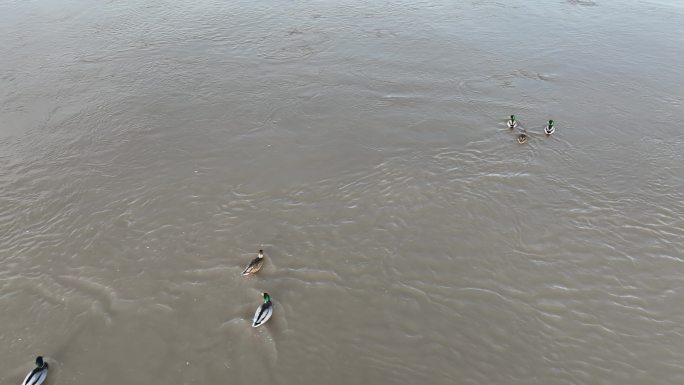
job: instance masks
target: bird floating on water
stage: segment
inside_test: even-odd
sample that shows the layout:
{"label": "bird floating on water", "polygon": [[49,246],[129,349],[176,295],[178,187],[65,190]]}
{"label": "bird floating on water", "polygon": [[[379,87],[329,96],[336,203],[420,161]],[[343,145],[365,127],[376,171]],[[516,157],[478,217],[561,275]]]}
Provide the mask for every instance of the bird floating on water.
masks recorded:
{"label": "bird floating on water", "polygon": [[515,115],[511,115],[510,118],[507,123],[507,126],[512,129],[517,127],[518,125],[518,123],[515,117]]}
{"label": "bird floating on water", "polygon": [[523,144],[527,143],[528,139],[528,136],[524,133],[522,133],[517,136],[517,141],[519,144]]}
{"label": "bird floating on water", "polygon": [[548,125],[544,127],[544,132],[546,135],[550,135],[554,133],[555,131],[554,122],[553,120],[549,120],[548,123]]}
{"label": "bird floating on water", "polygon": [[35,361],[36,367],[28,374],[21,385],[38,385],[42,384],[45,380],[47,376],[48,372],[48,363],[44,361],[42,356],[38,356]]}
{"label": "bird floating on water", "polygon": [[252,260],[242,273],[242,275],[246,276],[247,275],[253,274],[259,271],[263,265],[264,261],[264,257],[263,250],[259,250],[258,255],[257,257]]}
{"label": "bird floating on water", "polygon": [[268,293],[263,293],[264,302],[258,307],[253,318],[252,327],[257,327],[262,325],[268,321],[271,318],[273,310],[273,305],[271,301],[270,297]]}

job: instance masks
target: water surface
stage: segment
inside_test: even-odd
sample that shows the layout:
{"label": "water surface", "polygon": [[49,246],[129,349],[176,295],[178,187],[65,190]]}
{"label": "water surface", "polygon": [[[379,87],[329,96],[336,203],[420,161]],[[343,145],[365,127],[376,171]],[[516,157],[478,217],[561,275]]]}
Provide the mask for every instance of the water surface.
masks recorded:
{"label": "water surface", "polygon": [[[318,384],[681,384],[684,379],[684,265],[681,252],[684,239],[684,134],[682,130],[684,7],[676,1],[482,1],[362,2],[303,1],[93,2],[78,0],[0,1],[0,377],[2,383],[19,383],[39,353],[50,363],[50,384]],[[267,290],[276,304],[274,316],[264,328],[252,329],[249,321]],[[528,145],[518,146],[504,119],[513,112],[531,135]],[[268,259],[260,275],[246,279],[238,274],[261,247]],[[548,138],[539,133],[548,118],[557,121],[557,134]]]}

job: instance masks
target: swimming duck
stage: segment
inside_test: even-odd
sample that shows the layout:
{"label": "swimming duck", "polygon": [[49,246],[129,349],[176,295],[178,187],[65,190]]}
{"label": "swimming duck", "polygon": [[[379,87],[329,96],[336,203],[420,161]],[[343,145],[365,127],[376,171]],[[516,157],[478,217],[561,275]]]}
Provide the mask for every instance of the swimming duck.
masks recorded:
{"label": "swimming duck", "polygon": [[255,313],[253,320],[252,327],[257,327],[262,325],[270,319],[272,315],[273,309],[273,305],[271,301],[270,297],[268,293],[263,293],[264,302],[258,307]]}
{"label": "swimming duck", "polygon": [[519,144],[523,144],[527,143],[528,139],[528,136],[524,133],[522,133],[517,136],[517,141]]}
{"label": "swimming duck", "polygon": [[263,265],[264,261],[264,257],[263,250],[259,250],[258,255],[257,257],[252,260],[242,273],[242,275],[247,276],[245,275],[253,274],[259,271]]}
{"label": "swimming duck", "polygon": [[36,367],[28,374],[21,385],[38,385],[42,384],[45,380],[47,376],[48,372],[48,363],[44,361],[42,356],[38,356],[35,361]]}
{"label": "swimming duck", "polygon": [[554,122],[553,120],[549,120],[548,123],[548,125],[544,127],[544,132],[546,135],[550,135],[554,133],[555,131]]}
{"label": "swimming duck", "polygon": [[511,115],[510,118],[507,123],[508,127],[512,129],[518,126],[518,123],[516,119],[515,120],[515,115]]}

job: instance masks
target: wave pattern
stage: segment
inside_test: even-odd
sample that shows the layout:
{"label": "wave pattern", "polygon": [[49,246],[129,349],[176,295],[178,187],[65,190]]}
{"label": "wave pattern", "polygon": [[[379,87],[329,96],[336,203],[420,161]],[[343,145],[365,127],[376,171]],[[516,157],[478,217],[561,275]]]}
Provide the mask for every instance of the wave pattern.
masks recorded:
{"label": "wave pattern", "polygon": [[[207,1],[183,5],[154,1],[89,5],[69,0],[48,3],[11,2],[0,3],[0,114],[3,126],[0,135],[0,335],[0,380],[17,383],[38,351],[51,362],[51,383],[310,383],[551,384],[678,384],[682,382],[682,242],[684,238],[684,137],[669,123],[681,121],[680,71],[673,67],[681,10],[660,4],[640,5],[639,19],[617,5],[573,1],[542,5],[483,1],[466,4],[427,1],[373,4],[234,2]],[[272,294],[276,312],[265,328],[249,327],[263,290]],[[501,119],[516,110],[531,141],[520,147]],[[240,270],[263,247],[267,260],[259,275],[244,278]],[[633,44],[615,40],[621,25],[637,26],[650,24],[671,28],[635,31]],[[540,134],[541,123],[552,113],[559,129],[552,138]]]}

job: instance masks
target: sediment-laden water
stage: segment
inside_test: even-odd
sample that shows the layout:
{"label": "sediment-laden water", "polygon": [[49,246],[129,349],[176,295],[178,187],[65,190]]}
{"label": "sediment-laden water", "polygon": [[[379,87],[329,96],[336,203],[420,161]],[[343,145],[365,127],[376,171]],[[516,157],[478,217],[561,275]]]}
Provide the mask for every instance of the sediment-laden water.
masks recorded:
{"label": "sediment-laden water", "polygon": [[[48,385],[195,384],[471,384],[476,385],[681,384],[684,380],[684,152],[683,109],[684,7],[675,1],[398,1],[164,1],[0,0],[0,383],[19,384],[39,353],[51,364]],[[265,327],[249,327],[263,290],[271,294],[276,307]],[[239,273],[262,247],[267,261],[257,276],[244,278]],[[531,138],[520,146],[504,121],[514,113]],[[540,132],[548,118],[556,121],[556,134],[547,138]]]}

